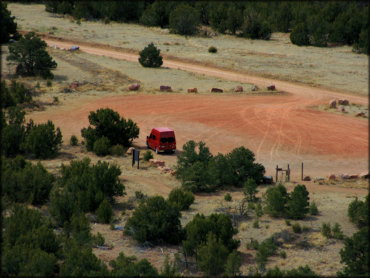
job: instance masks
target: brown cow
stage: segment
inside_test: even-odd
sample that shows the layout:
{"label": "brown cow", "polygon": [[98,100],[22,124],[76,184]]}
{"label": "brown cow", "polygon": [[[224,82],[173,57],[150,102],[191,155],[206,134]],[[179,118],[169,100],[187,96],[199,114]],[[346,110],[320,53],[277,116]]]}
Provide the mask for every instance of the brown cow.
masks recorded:
{"label": "brown cow", "polygon": [[136,84],[132,84],[129,86],[129,90],[131,91],[135,91],[139,89],[140,88],[140,84],[134,83]]}
{"label": "brown cow", "polygon": [[212,88],[211,90],[211,94],[213,92],[221,92],[222,94],[223,90],[222,89],[216,88]]}
{"label": "brown cow", "polygon": [[160,87],[160,91],[172,92],[171,86],[169,86],[161,85]]}
{"label": "brown cow", "polygon": [[234,90],[234,92],[243,92],[243,87],[241,86],[237,86]]}
{"label": "brown cow", "polygon": [[276,86],[272,84],[272,85],[267,86],[267,90],[271,90],[272,91],[276,89],[275,87]]}
{"label": "brown cow", "polygon": [[188,88],[187,92],[190,93],[197,93],[197,91],[198,93],[197,88]]}

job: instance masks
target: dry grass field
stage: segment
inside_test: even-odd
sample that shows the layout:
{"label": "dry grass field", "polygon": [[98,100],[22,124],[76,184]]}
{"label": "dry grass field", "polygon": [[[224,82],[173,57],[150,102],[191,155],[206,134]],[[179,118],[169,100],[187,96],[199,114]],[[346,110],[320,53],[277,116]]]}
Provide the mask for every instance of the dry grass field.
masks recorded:
{"label": "dry grass field", "polygon": [[[310,194],[310,199],[318,205],[319,215],[296,221],[309,230],[301,234],[294,234],[291,226],[287,226],[284,219],[274,219],[266,215],[261,218],[259,228],[252,227],[255,217],[251,212],[237,223],[239,233],[235,236],[242,241],[239,250],[243,257],[242,274],[247,275],[249,267],[256,266],[254,259],[255,251],[246,249],[246,244],[251,238],[261,241],[275,233],[287,230],[291,238],[278,249],[286,252],[286,259],[276,256],[270,257],[266,268],[277,266],[283,270],[308,264],[319,275],[332,276],[342,269],[339,252],[343,245],[343,241],[324,238],[320,232],[321,224],[339,222],[346,237],[352,235],[357,229],[347,218],[347,206],[356,197],[363,200],[368,191],[368,180],[361,179],[314,182],[301,182],[299,166],[303,158],[309,175],[315,177],[325,176],[331,171],[336,174],[345,172],[357,174],[368,169],[368,118],[356,118],[352,115],[358,111],[369,112],[366,106],[353,105],[349,114],[330,111],[322,99],[313,99],[300,104],[300,99],[283,92],[270,94],[263,90],[252,95],[251,89],[253,85],[169,68],[145,69],[137,63],[78,52],[73,53],[48,47],[49,53],[58,64],[52,86],[47,86],[46,81],[38,78],[19,78],[31,86],[37,86],[35,100],[37,106],[27,110],[26,118],[41,122],[50,119],[62,130],[64,142],[59,156],[54,159],[43,160],[42,164],[50,171],[57,175],[62,164],[68,164],[71,160],[89,157],[94,164],[99,160],[117,164],[122,172],[121,179],[126,189],[126,196],[116,198],[114,209],[115,225],[123,226],[133,211],[135,191],[141,191],[149,196],[160,195],[167,197],[170,191],[182,184],[175,178],[141,160],[141,169],[132,168],[130,155],[99,157],[89,152],[80,144],[74,147],[69,145],[70,135],[77,135],[81,140],[80,129],[88,126],[88,112],[99,107],[111,107],[118,110],[124,117],[132,118],[140,126],[140,136],[133,144],[144,154],[145,137],[154,125],[167,125],[175,127],[179,152],[183,144],[190,139],[203,140],[209,145],[212,153],[227,152],[240,145],[250,147],[256,154],[257,161],[264,164],[268,175],[274,175],[274,167],[289,164],[294,170],[291,182],[285,184],[289,191],[297,184],[305,184]],[[159,46],[162,53],[206,64],[212,64],[248,73],[327,88],[353,95],[364,96],[368,95],[368,56],[352,53],[349,46],[330,48],[298,47],[291,44],[286,34],[273,34],[271,41],[248,40],[222,35],[206,38],[199,37],[187,38],[171,34],[159,28],[147,28],[133,24],[104,24],[100,22],[83,22],[79,25],[71,19],[45,13],[43,5],[25,5],[12,3],[7,6],[16,19],[20,29],[48,33],[61,37],[108,44],[138,51],[152,41]],[[95,254],[106,263],[117,257],[120,252],[140,258],[146,258],[158,268],[162,266],[166,253],[171,256],[179,250],[179,246],[158,246],[151,248],[144,248],[118,230],[111,230],[109,225],[92,223],[92,233],[100,232],[113,250],[94,250]],[[231,189],[209,194],[198,194],[189,210],[182,213],[181,221],[184,226],[197,213],[208,215],[215,212],[231,211],[242,197],[241,190]],[[6,62],[7,46],[2,46],[2,77],[11,80],[14,68]],[[163,161],[172,168],[176,163],[176,155],[154,155]],[[210,87],[221,87],[225,89],[225,94],[215,96],[209,93]],[[142,86],[139,92],[128,92],[128,84],[139,82]],[[163,84],[173,86],[175,92],[169,93],[159,92],[158,87]],[[185,91],[190,87],[197,87],[201,94],[189,96]],[[80,84],[78,89],[66,92],[72,82],[77,80]],[[240,94],[232,93],[236,85],[243,85],[245,92]],[[218,48],[218,54],[210,54],[207,50],[212,44]],[[234,201],[224,202],[224,196],[228,191]],[[271,125],[275,117],[281,117],[275,128]],[[259,188],[259,197],[269,187],[263,186]],[[183,272],[187,275],[201,275],[201,272]]]}

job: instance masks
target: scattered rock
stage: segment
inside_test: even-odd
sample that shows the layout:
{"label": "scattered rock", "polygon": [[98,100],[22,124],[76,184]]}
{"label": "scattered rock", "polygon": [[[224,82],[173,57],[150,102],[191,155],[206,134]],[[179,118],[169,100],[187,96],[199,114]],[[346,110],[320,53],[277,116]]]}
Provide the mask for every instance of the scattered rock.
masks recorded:
{"label": "scattered rock", "polygon": [[329,108],[336,108],[337,106],[337,102],[334,98],[334,100],[331,100],[329,103]]}
{"label": "scattered rock", "polygon": [[332,174],[329,174],[328,176],[328,180],[335,180],[336,179],[336,175]]}
{"label": "scattered rock", "polygon": [[349,179],[349,175],[347,174],[342,174],[339,176],[343,179]]}
{"label": "scattered rock", "polygon": [[257,91],[258,90],[258,86],[257,85],[253,85],[251,89],[253,91]]}
{"label": "scattered rock", "polygon": [[339,99],[338,102],[339,105],[349,105],[349,101],[346,99]]}
{"label": "scattered rock", "polygon": [[303,179],[303,181],[311,181],[311,177],[309,176],[305,176]]}
{"label": "scattered rock", "polygon": [[159,166],[165,167],[163,166],[165,166],[165,162],[157,159],[150,159],[149,162],[154,165]]}
{"label": "scattered rock", "polygon": [[272,84],[268,86],[267,85],[267,90],[269,90],[273,91],[277,88],[274,87],[276,86]]}
{"label": "scattered rock", "polygon": [[190,93],[197,93],[197,91],[198,93],[197,88],[188,88],[187,92]]}
{"label": "scattered rock", "polygon": [[135,84],[131,84],[129,87],[129,90],[132,91],[136,91],[140,88],[140,84],[136,83]]}
{"label": "scattered rock", "polygon": [[169,86],[161,85],[160,87],[160,91],[171,92],[172,92],[171,86]]}
{"label": "scattered rock", "polygon": [[211,91],[211,93],[216,92],[221,92],[222,94],[223,90],[222,89],[216,88],[212,88]]}
{"label": "scattered rock", "polygon": [[160,166],[156,167],[160,170],[161,170],[162,173],[170,173],[171,172],[171,168],[164,166]]}
{"label": "scattered rock", "polygon": [[243,92],[243,87],[241,86],[237,86],[234,90],[234,92]]}
{"label": "scattered rock", "polygon": [[349,179],[356,179],[360,176],[355,174],[353,175],[351,175],[350,174]]}
{"label": "scattered rock", "polygon": [[359,117],[366,117],[366,114],[363,112],[359,112],[354,116]]}
{"label": "scattered rock", "polygon": [[127,151],[126,154],[132,154],[132,153],[134,149],[134,147],[130,147]]}

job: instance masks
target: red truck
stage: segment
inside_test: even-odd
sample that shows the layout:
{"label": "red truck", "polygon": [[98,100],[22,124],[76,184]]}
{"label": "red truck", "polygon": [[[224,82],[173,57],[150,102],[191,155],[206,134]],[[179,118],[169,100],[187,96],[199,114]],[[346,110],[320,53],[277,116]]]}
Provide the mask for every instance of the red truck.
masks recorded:
{"label": "red truck", "polygon": [[150,134],[150,136],[147,136],[146,143],[148,148],[155,150],[157,154],[160,152],[175,152],[176,148],[176,142],[175,135],[174,131],[166,127],[156,127],[158,128],[153,128]]}

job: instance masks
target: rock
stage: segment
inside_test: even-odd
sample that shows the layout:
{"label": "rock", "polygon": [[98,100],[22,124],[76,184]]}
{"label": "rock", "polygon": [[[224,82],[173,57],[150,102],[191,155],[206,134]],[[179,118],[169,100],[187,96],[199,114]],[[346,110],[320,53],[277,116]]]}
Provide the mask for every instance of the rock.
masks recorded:
{"label": "rock", "polygon": [[132,154],[132,153],[134,149],[134,147],[130,147],[127,151],[126,154]]}
{"label": "rock", "polygon": [[188,88],[187,92],[190,93],[197,93],[197,91],[198,93],[197,88]]}
{"label": "rock", "polygon": [[367,115],[363,112],[359,112],[354,116],[359,117],[364,117]]}
{"label": "rock", "polygon": [[267,85],[267,90],[269,90],[273,91],[277,88],[274,87],[276,86],[272,84],[268,86]]}
{"label": "rock", "polygon": [[349,101],[346,99],[339,99],[338,102],[339,105],[349,105]]}
{"label": "rock", "polygon": [[161,170],[162,173],[170,173],[171,169],[171,168],[163,166],[160,166],[156,167],[160,170]]}
{"label": "rock", "polygon": [[140,84],[136,83],[135,84],[131,84],[129,87],[130,92],[131,91],[135,91],[139,90],[140,86]]}
{"label": "rock", "polygon": [[234,90],[234,92],[243,92],[243,87],[241,86],[237,86]]}
{"label": "rock", "polygon": [[303,179],[303,181],[311,181],[311,177],[309,176],[305,176]]}
{"label": "rock", "polygon": [[79,86],[79,82],[77,81],[75,81],[71,83],[70,86],[71,89],[76,90]]}
{"label": "rock", "polygon": [[363,172],[360,174],[359,175],[360,178],[369,179],[369,172]]}
{"label": "rock", "polygon": [[315,178],[314,182],[324,181],[325,179],[322,177],[319,177]]}
{"label": "rock", "polygon": [[337,106],[337,102],[334,98],[334,100],[331,100],[329,103],[329,108],[336,108]]}
{"label": "rock", "polygon": [[171,92],[172,92],[171,86],[169,86],[161,85],[160,87],[160,91]]}
{"label": "rock", "polygon": [[212,88],[211,91],[211,93],[216,92],[221,92],[222,94],[223,90],[222,89],[216,88]]}
{"label": "rock", "polygon": [[343,179],[349,179],[349,175],[347,174],[342,174],[339,176]]}
{"label": "rock", "polygon": [[258,90],[258,86],[257,85],[253,85],[251,89],[253,91],[257,91]]}
{"label": "rock", "polygon": [[157,159],[150,159],[149,162],[154,165],[163,167],[165,166],[165,162]]}
{"label": "rock", "polygon": [[350,174],[349,179],[356,179],[360,176],[355,174],[353,175],[351,175]]}
{"label": "rock", "polygon": [[335,180],[336,179],[336,175],[332,174],[329,174],[328,176],[328,180]]}

